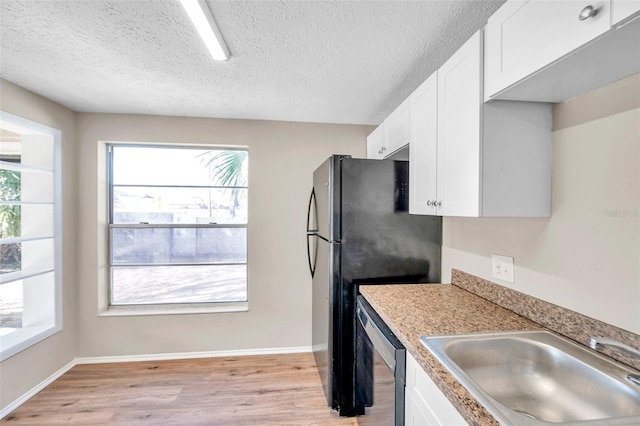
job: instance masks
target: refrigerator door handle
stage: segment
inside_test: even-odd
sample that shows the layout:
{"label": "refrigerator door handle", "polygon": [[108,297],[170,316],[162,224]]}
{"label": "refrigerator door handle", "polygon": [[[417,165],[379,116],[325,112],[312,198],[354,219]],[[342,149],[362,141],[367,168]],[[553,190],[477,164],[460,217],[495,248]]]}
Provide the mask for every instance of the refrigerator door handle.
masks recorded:
{"label": "refrigerator door handle", "polygon": [[[317,236],[311,234],[307,234],[307,245],[308,263],[311,276],[313,278],[315,274],[317,258],[318,243]],[[311,245],[310,239],[314,237],[315,246],[313,252],[313,260],[312,262]]]}
{"label": "refrigerator door handle", "polygon": [[[312,229],[312,215],[313,213],[313,218],[317,218],[317,204],[315,195],[315,191],[316,190],[312,189],[309,200],[308,210],[307,217],[307,246],[308,262],[310,273],[312,278],[314,277],[315,273],[317,258],[318,240],[316,235],[317,229]],[[313,259],[312,261],[311,239],[315,236],[316,238],[314,238],[315,246],[313,252]]]}
{"label": "refrigerator door handle", "polygon": [[319,230],[315,226],[316,230],[311,228],[312,224],[312,208],[313,210],[313,218],[317,218],[317,205],[315,193],[315,189],[312,189],[309,200],[307,218],[307,235],[315,233]]}

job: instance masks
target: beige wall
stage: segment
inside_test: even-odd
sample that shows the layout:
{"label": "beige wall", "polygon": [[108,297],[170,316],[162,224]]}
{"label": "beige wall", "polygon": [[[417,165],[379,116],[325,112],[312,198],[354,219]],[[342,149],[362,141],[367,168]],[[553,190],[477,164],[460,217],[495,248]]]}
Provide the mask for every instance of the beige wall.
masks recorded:
{"label": "beige wall", "polygon": [[[333,153],[343,153],[361,157],[365,155],[366,135],[372,130],[372,126],[361,126],[132,115],[78,114],[80,212],[79,217],[79,357],[106,356],[310,346],[311,342],[311,282],[306,260],[306,212],[313,170]],[[105,209],[103,163],[99,141],[163,142],[197,144],[241,145],[249,147],[249,305],[249,312],[149,316],[99,317],[100,283],[104,283],[105,227],[99,218],[104,218]]]}
{"label": "beige wall", "polygon": [[46,379],[75,358],[77,345],[76,310],[76,238],[75,228],[77,207],[77,157],[75,125],[76,117],[75,113],[55,103],[34,94],[0,78],[0,110],[10,113],[35,122],[60,130],[62,134],[62,226],[63,262],[62,266],[63,292],[63,330],[0,363],[0,408],[3,408]]}
{"label": "beige wall", "polygon": [[554,107],[552,190],[552,217],[548,219],[486,219],[444,218],[443,280],[449,280],[451,266],[498,283],[491,278],[490,260],[491,253],[515,257],[515,284],[501,284],[640,334],[640,253],[638,244],[640,196],[640,75],[635,75]]}

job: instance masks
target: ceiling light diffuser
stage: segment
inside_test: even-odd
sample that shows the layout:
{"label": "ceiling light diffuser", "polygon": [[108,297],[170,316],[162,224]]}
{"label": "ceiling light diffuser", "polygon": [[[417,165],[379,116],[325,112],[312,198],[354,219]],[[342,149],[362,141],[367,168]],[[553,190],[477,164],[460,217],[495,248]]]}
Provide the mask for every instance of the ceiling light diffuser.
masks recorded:
{"label": "ceiling light diffuser", "polygon": [[205,1],[206,0],[179,0],[190,19],[193,23],[211,54],[214,60],[224,61],[230,59],[230,53],[225,43],[221,33]]}

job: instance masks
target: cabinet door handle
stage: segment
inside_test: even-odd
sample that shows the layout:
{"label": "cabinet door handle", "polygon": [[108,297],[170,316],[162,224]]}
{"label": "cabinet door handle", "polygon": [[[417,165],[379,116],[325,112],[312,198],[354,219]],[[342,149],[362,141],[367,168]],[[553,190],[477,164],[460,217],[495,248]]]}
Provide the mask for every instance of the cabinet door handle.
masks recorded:
{"label": "cabinet door handle", "polygon": [[593,6],[589,5],[582,9],[578,16],[579,21],[583,21],[589,18],[596,16],[598,12],[597,8],[594,9]]}
{"label": "cabinet door handle", "polygon": [[427,206],[431,207],[433,204],[434,203],[430,200],[428,200],[426,204],[427,204]]}
{"label": "cabinet door handle", "polygon": [[442,204],[442,202],[440,201],[436,201],[438,202],[434,202],[434,204],[436,207],[440,207]]}

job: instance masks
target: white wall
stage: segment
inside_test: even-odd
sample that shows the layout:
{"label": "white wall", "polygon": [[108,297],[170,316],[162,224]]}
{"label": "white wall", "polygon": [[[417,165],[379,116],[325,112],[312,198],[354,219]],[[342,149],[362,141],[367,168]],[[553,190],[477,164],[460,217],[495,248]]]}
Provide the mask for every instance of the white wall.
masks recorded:
{"label": "white wall", "polygon": [[[79,239],[79,357],[106,356],[307,346],[311,346],[311,282],[306,260],[306,212],[313,171],[331,154],[340,153],[363,157],[366,151],[366,135],[372,130],[372,126],[362,126],[130,115],[78,114],[80,212],[78,225]],[[99,301],[104,295],[98,290],[105,281],[105,234],[104,159],[99,148],[101,141],[163,142],[197,144],[243,145],[249,147],[249,312],[149,316],[109,317],[99,316]]]}
{"label": "white wall", "polygon": [[[552,217],[548,219],[493,219],[445,218],[443,225],[443,282],[450,280],[450,271],[453,267],[640,334],[640,254],[638,242],[639,233],[640,181],[640,73],[554,107],[552,187]],[[490,261],[491,253],[515,257],[515,284],[508,284],[491,278]]]}
{"label": "white wall", "polygon": [[0,79],[0,110],[13,114],[38,123],[61,130],[62,136],[62,237],[63,321],[63,330],[48,338],[0,363],[0,408],[3,408],[46,379],[74,359],[77,345],[76,310],[76,239],[75,226],[77,219],[77,161],[75,113],[57,104],[23,89],[7,81]]}

